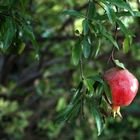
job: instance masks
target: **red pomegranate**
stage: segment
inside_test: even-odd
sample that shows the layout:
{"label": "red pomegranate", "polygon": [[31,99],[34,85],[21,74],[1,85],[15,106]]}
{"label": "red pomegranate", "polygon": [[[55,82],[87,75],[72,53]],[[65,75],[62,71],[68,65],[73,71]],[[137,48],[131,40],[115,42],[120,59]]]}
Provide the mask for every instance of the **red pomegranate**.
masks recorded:
{"label": "red pomegranate", "polygon": [[104,76],[104,80],[106,80],[110,88],[112,96],[112,108],[114,117],[115,117],[117,113],[121,118],[120,110],[120,106],[128,106],[133,100],[137,93],[139,84],[138,81],[135,76],[126,69],[112,68],[105,72]]}

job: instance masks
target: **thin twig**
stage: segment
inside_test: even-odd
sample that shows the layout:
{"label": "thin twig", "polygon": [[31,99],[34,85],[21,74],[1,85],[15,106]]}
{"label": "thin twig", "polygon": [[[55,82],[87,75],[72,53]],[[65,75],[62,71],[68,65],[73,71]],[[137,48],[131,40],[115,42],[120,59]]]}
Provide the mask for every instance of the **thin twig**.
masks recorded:
{"label": "thin twig", "polygon": [[81,56],[80,61],[80,69],[81,79],[83,80],[84,79],[83,68],[83,61]]}
{"label": "thin twig", "polygon": [[[114,45],[111,52],[111,55],[110,55],[107,63],[111,62],[110,61],[111,59],[114,64],[114,58],[115,60],[114,56],[115,48]],[[114,35],[115,40],[117,40],[117,36],[118,24],[116,22]],[[117,12],[118,12],[118,8],[116,7]]]}

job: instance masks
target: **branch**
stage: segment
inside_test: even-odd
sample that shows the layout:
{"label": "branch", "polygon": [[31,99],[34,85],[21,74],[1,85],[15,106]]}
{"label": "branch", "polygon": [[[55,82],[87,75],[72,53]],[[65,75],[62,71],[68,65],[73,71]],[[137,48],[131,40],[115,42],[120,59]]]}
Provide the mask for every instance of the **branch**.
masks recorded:
{"label": "branch", "polygon": [[[57,58],[51,61],[49,61],[43,64],[42,66],[43,66],[41,71],[36,71],[31,73],[33,74],[30,73],[25,76],[20,76],[22,77],[18,80],[17,84],[13,90],[14,91],[19,87],[25,86],[26,85],[34,81],[35,79],[40,78],[42,77],[43,73],[43,69],[47,67],[52,66],[54,64],[66,61],[67,59],[63,57],[64,58],[59,59]],[[59,72],[53,73],[53,74],[48,76],[48,78],[54,76],[54,75],[58,75],[63,73],[71,69],[66,69],[66,70]],[[23,78],[24,77],[26,78]]]}
{"label": "branch", "polygon": [[43,38],[44,37],[38,37],[37,40],[39,42],[50,41],[59,42],[69,40],[75,40],[79,38],[77,36],[67,35],[63,36],[65,35],[58,35],[60,36],[55,36]]}

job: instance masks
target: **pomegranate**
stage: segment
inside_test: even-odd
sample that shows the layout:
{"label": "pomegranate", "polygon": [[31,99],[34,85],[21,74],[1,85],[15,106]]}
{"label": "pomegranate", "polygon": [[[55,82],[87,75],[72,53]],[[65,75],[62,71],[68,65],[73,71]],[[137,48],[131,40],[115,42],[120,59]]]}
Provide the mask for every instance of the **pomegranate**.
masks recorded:
{"label": "pomegranate", "polygon": [[104,76],[104,80],[106,80],[110,88],[112,97],[112,106],[113,116],[119,115],[121,118],[120,107],[123,106],[128,106],[133,100],[137,93],[139,84],[138,81],[135,76],[126,69],[114,68],[112,68],[105,72]]}

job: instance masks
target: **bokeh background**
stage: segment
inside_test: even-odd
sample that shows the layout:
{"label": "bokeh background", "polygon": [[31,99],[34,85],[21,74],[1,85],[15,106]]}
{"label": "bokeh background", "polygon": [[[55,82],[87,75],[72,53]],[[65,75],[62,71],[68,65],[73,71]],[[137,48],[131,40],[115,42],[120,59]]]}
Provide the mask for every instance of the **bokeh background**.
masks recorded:
{"label": "bokeh background", "polygon": [[[73,18],[71,16],[63,15],[61,12],[65,9],[75,9],[84,13],[87,7],[87,0],[24,0],[25,8],[24,12],[30,18],[35,37],[40,47],[40,61],[35,58],[36,53],[34,46],[29,39],[25,36],[23,45],[22,42],[19,46],[21,54],[14,51],[9,50],[9,53],[0,53],[0,140],[77,140],[140,140],[140,91],[131,105],[121,109],[123,119],[118,118],[114,119],[112,116],[106,117],[104,129],[101,135],[97,137],[97,131],[94,119],[90,114],[85,114],[89,117],[83,119],[80,117],[71,123],[55,123],[57,115],[66,107],[73,94],[73,89],[78,85],[80,78],[80,71],[79,66],[74,66],[71,57],[71,51],[76,39],[75,32],[77,28],[80,32],[83,28],[81,23],[83,19]],[[127,54],[124,54],[122,50],[115,52],[115,57],[125,64],[126,68],[130,70],[140,81],[140,18],[125,17],[127,18],[122,19],[128,29],[134,33],[133,42]],[[112,44],[104,39],[101,45],[100,51],[98,57],[87,60],[84,60],[83,65],[84,71],[86,75],[101,73],[113,66],[111,62],[107,63],[109,57],[112,49]],[[139,10],[140,6],[139,0],[129,0],[130,3],[133,10]],[[123,39],[123,34],[119,32],[118,35],[118,41],[121,47]],[[109,31],[113,32],[113,29],[107,21],[106,26]],[[102,8],[97,6],[99,13],[103,13]],[[20,7],[15,7],[20,11]]]}

